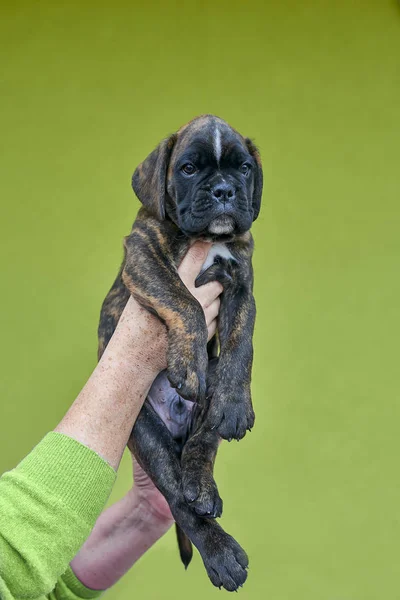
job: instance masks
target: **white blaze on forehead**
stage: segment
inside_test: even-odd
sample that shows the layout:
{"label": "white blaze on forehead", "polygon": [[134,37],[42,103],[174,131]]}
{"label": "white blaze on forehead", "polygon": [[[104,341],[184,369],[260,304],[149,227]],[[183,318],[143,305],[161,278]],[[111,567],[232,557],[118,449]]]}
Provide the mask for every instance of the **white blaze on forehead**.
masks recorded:
{"label": "white blaze on forehead", "polygon": [[221,156],[222,145],[221,144],[221,133],[219,129],[218,124],[216,124],[214,134],[214,149],[217,162],[219,163]]}

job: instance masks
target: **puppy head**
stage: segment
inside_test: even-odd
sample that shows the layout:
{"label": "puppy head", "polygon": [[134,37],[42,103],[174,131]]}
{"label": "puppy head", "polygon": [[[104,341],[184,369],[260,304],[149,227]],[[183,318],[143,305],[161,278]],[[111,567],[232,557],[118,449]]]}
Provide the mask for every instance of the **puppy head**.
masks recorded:
{"label": "puppy head", "polygon": [[243,137],[220,118],[210,115],[206,115],[194,119],[169,138],[162,141],[159,145],[135,171],[132,181],[133,188],[139,199],[148,210],[159,219],[170,218],[187,236],[220,238],[229,237],[247,231],[259,214],[263,181],[261,162],[258,151],[249,138]]}

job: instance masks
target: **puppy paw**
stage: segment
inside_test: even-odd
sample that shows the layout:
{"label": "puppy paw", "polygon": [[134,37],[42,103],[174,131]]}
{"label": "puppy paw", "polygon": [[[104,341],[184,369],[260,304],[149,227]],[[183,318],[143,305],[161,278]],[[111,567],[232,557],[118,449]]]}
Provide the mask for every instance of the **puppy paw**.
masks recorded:
{"label": "puppy paw", "polygon": [[190,363],[186,362],[183,358],[169,363],[167,371],[167,376],[170,383],[184,399],[193,401],[205,399],[206,385],[206,380],[205,371],[195,365],[194,362]]}
{"label": "puppy paw", "polygon": [[228,534],[221,532],[221,536],[218,536],[218,540],[214,540],[210,548],[203,552],[201,552],[204,564],[211,582],[217,587],[222,587],[228,591],[235,591],[244,584],[247,578],[248,558],[245,552],[237,542]]}
{"label": "puppy paw", "polygon": [[240,393],[236,390],[226,390],[217,387],[212,398],[210,407],[207,416],[207,425],[212,429],[216,429],[220,437],[229,441],[233,439],[240,440],[245,436],[247,430],[251,430],[254,425],[255,417],[251,401],[250,394],[244,391]]}
{"label": "puppy paw", "polygon": [[206,345],[198,347],[188,344],[184,345],[170,344],[167,360],[168,363],[167,374],[168,379],[173,387],[178,391],[179,395],[188,400],[198,400],[202,401],[205,397],[206,387],[207,356]]}
{"label": "puppy paw", "polygon": [[182,478],[182,488],[185,499],[191,508],[200,516],[211,518],[216,518],[222,515],[223,502],[219,495],[216,484],[211,474],[192,467],[183,473]]}

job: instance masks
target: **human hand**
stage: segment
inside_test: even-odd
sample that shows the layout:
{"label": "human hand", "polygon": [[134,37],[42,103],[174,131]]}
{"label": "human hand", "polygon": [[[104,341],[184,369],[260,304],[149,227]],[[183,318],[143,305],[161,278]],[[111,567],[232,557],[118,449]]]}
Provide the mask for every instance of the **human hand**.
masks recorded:
{"label": "human hand", "polygon": [[213,281],[196,288],[195,281],[205,261],[212,244],[208,242],[196,241],[189,249],[178,268],[178,272],[183,282],[190,292],[200,304],[203,310],[208,331],[208,341],[212,338],[216,331],[217,323],[217,318],[220,306],[220,295],[223,291],[223,287],[221,283]]}
{"label": "human hand", "polygon": [[[149,369],[155,376],[168,366],[166,358],[168,345],[167,331],[165,325],[157,318],[139,304],[134,298],[130,297],[121,317],[114,337],[119,336],[120,342],[119,346],[126,360],[130,360],[130,349],[137,353],[138,348],[143,343],[143,369]],[[218,314],[220,306],[220,301],[219,297],[223,290],[222,284],[217,281],[213,281],[196,288],[195,281],[200,272],[211,246],[210,242],[196,241],[189,249],[178,268],[178,273],[187,288],[200,304],[204,313],[208,334],[208,341],[212,338],[216,331]]]}
{"label": "human hand", "polygon": [[130,492],[135,500],[134,505],[140,506],[140,513],[147,525],[159,528],[161,529],[160,535],[169,529],[174,520],[167,502],[164,497],[154,484],[150,478],[138,463],[131,452],[134,484]]}
{"label": "human hand", "polygon": [[[170,508],[166,500],[147,474],[141,467],[136,460],[133,454],[131,453],[134,483],[133,487],[129,492],[134,499],[133,506],[140,506],[140,513],[145,523],[149,526],[159,531],[160,537],[170,528],[174,521]],[[223,440],[219,439],[219,446]]]}

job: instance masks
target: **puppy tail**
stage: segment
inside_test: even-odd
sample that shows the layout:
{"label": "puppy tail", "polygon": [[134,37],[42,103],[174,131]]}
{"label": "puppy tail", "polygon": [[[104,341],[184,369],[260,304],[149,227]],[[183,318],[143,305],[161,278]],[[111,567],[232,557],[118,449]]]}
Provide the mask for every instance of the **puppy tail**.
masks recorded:
{"label": "puppy tail", "polygon": [[193,551],[192,544],[190,540],[180,527],[176,523],[176,532],[179,550],[181,559],[186,569],[190,563],[193,555]]}

